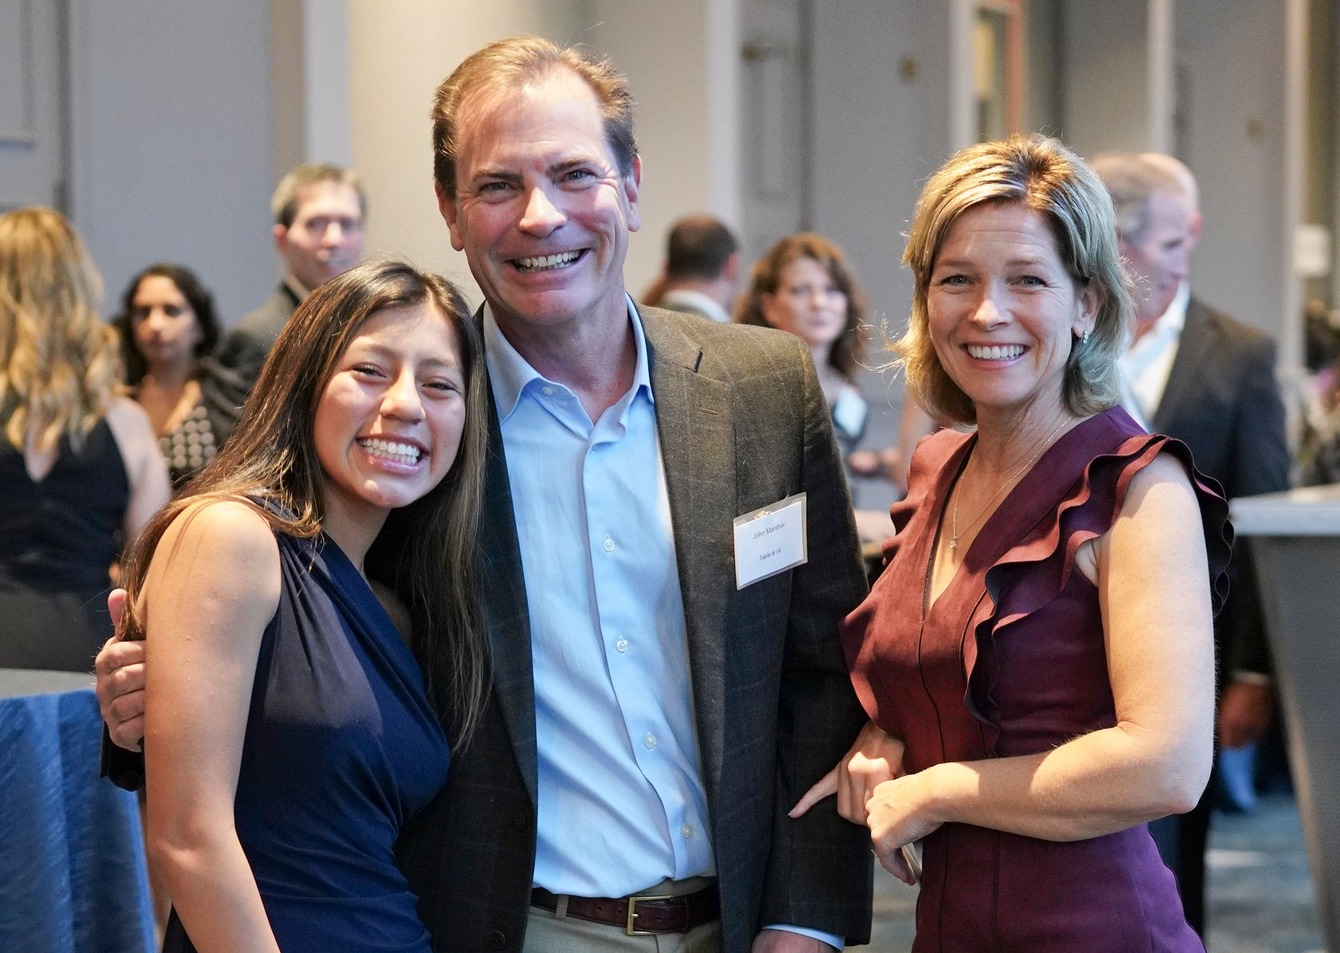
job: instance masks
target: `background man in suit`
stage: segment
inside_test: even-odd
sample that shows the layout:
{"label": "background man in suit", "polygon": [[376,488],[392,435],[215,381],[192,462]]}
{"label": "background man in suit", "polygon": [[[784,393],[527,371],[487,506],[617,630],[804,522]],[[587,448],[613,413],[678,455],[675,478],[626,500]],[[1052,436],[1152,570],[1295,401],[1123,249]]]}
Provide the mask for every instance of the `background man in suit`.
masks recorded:
{"label": "background man in suit", "polygon": [[[491,389],[491,442],[481,566],[493,677],[493,697],[474,742],[454,755],[447,787],[402,838],[402,861],[438,950],[812,950],[868,940],[872,878],[867,833],[826,809],[796,821],[784,813],[846,750],[864,721],[837,644],[837,626],[865,590],[849,503],[824,399],[803,343],[788,335],[632,305],[621,274],[630,233],[638,227],[641,172],[626,81],[606,65],[534,37],[494,43],[467,59],[438,90],[434,111],[435,180],[440,210],[486,299],[481,311]],[[776,537],[808,548],[808,561],[753,580],[735,520],[805,493],[809,520],[787,519]],[[99,660],[100,688],[115,738],[137,739],[133,698],[110,699],[137,675],[105,675],[123,661],[140,665],[137,646],[111,645]]]}
{"label": "background man in suit", "polygon": [[281,179],[271,199],[273,241],[286,269],[277,290],[258,308],[247,315],[227,334],[214,355],[215,370],[236,406],[240,404],[253,384],[277,336],[297,306],[312,289],[357,264],[363,258],[366,199],[355,171],[324,163],[305,163],[294,168]]}
{"label": "background man in suit", "polygon": [[[1135,339],[1122,360],[1126,407],[1151,430],[1175,436],[1189,444],[1197,466],[1220,482],[1229,498],[1286,490],[1290,463],[1283,405],[1274,371],[1275,347],[1269,336],[1203,303],[1190,292],[1189,257],[1203,229],[1195,180],[1189,169],[1171,156],[1149,153],[1096,156],[1092,164],[1111,192],[1116,207],[1121,251],[1138,280]],[[1273,711],[1271,672],[1256,581],[1246,546],[1236,545],[1230,597],[1215,624],[1221,688],[1217,724],[1219,746],[1234,749],[1257,739],[1269,725]],[[1164,857],[1176,874],[1189,923],[1203,935],[1205,850],[1212,807],[1218,793],[1218,779],[1214,775],[1197,809],[1150,825]]]}
{"label": "background man in suit", "polygon": [[738,241],[726,225],[709,215],[693,215],[676,220],[668,234],[664,273],[642,298],[647,304],[700,315],[722,323],[731,322],[731,307],[738,285],[740,257]]}

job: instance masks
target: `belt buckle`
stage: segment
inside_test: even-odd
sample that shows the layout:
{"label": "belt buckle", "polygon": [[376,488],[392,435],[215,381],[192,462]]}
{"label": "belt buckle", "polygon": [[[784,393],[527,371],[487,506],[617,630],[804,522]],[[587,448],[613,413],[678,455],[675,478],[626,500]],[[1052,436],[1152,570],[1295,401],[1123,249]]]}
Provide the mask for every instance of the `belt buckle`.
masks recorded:
{"label": "belt buckle", "polygon": [[635,907],[640,902],[659,901],[675,899],[674,895],[642,895],[640,896],[628,896],[627,901],[627,915],[625,927],[626,936],[637,936],[656,935],[660,931],[636,929],[635,924],[636,916]]}

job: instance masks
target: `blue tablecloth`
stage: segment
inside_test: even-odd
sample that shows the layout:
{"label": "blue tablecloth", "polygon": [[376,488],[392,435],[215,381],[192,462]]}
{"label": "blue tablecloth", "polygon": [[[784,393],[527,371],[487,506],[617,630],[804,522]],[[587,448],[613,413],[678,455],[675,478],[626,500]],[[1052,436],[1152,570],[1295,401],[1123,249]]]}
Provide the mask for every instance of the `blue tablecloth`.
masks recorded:
{"label": "blue tablecloth", "polygon": [[[11,677],[8,692],[37,690],[44,680],[58,690],[0,698],[0,951],[30,953],[146,953],[154,948],[154,929],[137,798],[97,777],[101,723],[95,696],[90,686],[70,690],[69,673],[2,673]],[[92,677],[80,676],[87,686]]]}

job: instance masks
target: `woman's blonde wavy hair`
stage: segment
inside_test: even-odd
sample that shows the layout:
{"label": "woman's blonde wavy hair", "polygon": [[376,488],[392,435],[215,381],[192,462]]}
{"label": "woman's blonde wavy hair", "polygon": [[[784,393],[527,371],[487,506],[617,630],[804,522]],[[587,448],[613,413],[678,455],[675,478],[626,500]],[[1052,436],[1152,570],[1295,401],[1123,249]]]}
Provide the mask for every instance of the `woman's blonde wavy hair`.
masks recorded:
{"label": "woman's blonde wavy hair", "polygon": [[100,418],[122,375],[116,330],[102,320],[96,310],[102,283],[83,245],[68,220],[58,212],[44,207],[25,207],[0,215],[0,409],[6,416],[5,437],[20,453],[29,448],[50,453],[67,434],[75,449]]}

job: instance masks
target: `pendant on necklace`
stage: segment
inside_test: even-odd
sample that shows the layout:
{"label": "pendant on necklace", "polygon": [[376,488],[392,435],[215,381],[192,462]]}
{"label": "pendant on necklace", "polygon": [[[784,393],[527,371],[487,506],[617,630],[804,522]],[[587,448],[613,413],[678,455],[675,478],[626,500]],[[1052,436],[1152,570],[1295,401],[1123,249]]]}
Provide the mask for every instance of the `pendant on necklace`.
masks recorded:
{"label": "pendant on necklace", "polygon": [[949,548],[951,553],[956,551],[957,547],[957,537],[952,535],[949,544]]}

